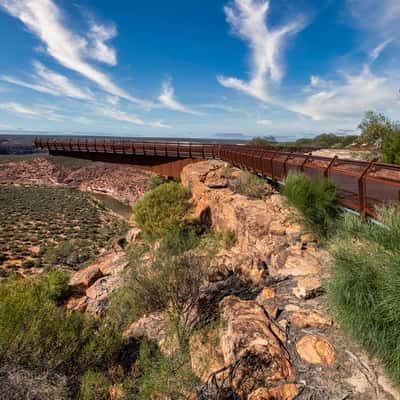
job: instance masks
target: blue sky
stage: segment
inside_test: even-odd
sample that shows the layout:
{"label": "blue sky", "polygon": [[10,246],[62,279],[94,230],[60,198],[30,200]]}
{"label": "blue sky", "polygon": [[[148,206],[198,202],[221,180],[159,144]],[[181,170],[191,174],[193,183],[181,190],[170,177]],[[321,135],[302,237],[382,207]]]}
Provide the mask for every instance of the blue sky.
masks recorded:
{"label": "blue sky", "polygon": [[400,74],[398,66],[400,51],[400,0],[177,0],[129,1],[89,0],[72,2],[65,0],[0,0],[0,130],[45,131],[64,133],[99,133],[123,136],[156,136],[211,137],[217,133],[241,133],[248,136],[272,134],[278,137],[314,135],[323,132],[349,133],[354,131],[364,112],[370,109],[384,112],[394,119],[400,119]]}

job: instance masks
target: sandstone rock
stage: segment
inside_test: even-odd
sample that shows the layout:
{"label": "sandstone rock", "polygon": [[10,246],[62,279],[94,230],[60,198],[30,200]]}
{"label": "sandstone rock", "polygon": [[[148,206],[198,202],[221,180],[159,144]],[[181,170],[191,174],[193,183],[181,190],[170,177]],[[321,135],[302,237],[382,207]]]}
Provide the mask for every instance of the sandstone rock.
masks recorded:
{"label": "sandstone rock", "polygon": [[284,236],[286,233],[286,227],[279,222],[277,221],[272,221],[270,225],[270,231],[269,231],[271,235],[280,236]]}
{"label": "sandstone rock", "polygon": [[219,170],[209,172],[206,177],[204,182],[207,187],[212,188],[226,188],[228,185],[228,180],[224,175],[222,171],[224,170],[220,169],[217,169]]}
{"label": "sandstone rock", "polygon": [[120,275],[126,267],[128,265],[128,261],[125,257],[125,253],[121,251],[111,251],[96,259],[94,263],[100,270],[104,276],[109,275]]}
{"label": "sandstone rock", "polygon": [[296,398],[300,390],[300,386],[296,384],[285,384],[272,388],[262,388],[258,389],[250,394],[247,400],[292,400]]}
{"label": "sandstone rock", "polygon": [[267,311],[269,316],[273,319],[277,319],[279,312],[279,308],[274,304],[268,304],[268,303],[263,305],[264,309]]}
{"label": "sandstone rock", "polygon": [[206,332],[202,330],[194,333],[190,338],[189,343],[191,363],[192,370],[203,382],[207,381],[208,377],[213,373],[223,368],[224,362],[220,347],[219,346],[219,330],[218,327]]}
{"label": "sandstone rock", "polygon": [[300,312],[294,312],[288,317],[291,324],[296,327],[301,329],[310,327],[315,328],[323,328],[331,325],[332,323],[318,313],[304,310]]}
{"label": "sandstone rock", "polygon": [[296,224],[291,224],[286,230],[286,234],[291,240],[295,240],[299,239],[301,234],[302,228],[300,224],[294,223]]}
{"label": "sandstone rock", "polygon": [[118,289],[121,286],[122,280],[120,276],[107,276],[99,279],[91,286],[86,290],[87,302],[87,306],[86,311],[100,317],[104,314],[105,311],[108,304],[108,299],[111,293]]}
{"label": "sandstone rock", "polygon": [[245,398],[255,386],[266,386],[283,380],[292,379],[295,375],[295,370],[290,361],[289,355],[270,327],[274,324],[268,318],[262,308],[254,301],[246,301],[234,296],[224,297],[220,304],[221,329],[220,334],[220,343],[225,365],[230,365],[243,358],[233,380],[233,385],[240,398]]}
{"label": "sandstone rock", "polygon": [[276,290],[274,288],[266,287],[262,289],[262,290],[258,295],[256,299],[257,302],[261,305],[262,305],[267,301],[271,299],[275,298],[276,294]]}
{"label": "sandstone rock", "polygon": [[325,338],[320,336],[312,335],[306,335],[301,338],[296,344],[296,349],[300,357],[304,360],[312,364],[319,364],[325,366],[333,366],[335,362],[335,351],[333,347],[329,341]]}
{"label": "sandstone rock", "polygon": [[276,256],[273,263],[271,263],[270,273],[274,276],[298,276],[313,275],[321,273],[321,266],[319,260],[313,255],[306,251],[296,250],[290,250],[292,251],[281,254],[282,260],[279,259],[279,255]]}
{"label": "sandstone rock", "polygon": [[302,299],[308,299],[313,298],[323,293],[322,283],[320,279],[316,277],[302,277],[297,279],[297,286],[293,289],[293,293],[297,298]]}
{"label": "sandstone rock", "polygon": [[85,296],[81,296],[79,297],[72,297],[68,299],[65,305],[68,310],[75,311],[83,312],[86,310],[87,304],[87,297]]}
{"label": "sandstone rock", "polygon": [[84,294],[87,288],[92,284],[98,279],[103,276],[103,274],[100,269],[97,265],[92,265],[85,268],[73,274],[70,279],[69,285],[74,293],[79,294]]}

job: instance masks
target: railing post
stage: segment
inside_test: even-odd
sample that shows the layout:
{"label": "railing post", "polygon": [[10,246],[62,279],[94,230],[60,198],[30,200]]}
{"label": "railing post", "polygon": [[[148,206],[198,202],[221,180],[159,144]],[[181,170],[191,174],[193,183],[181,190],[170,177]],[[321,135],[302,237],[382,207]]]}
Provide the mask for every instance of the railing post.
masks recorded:
{"label": "railing post", "polygon": [[313,153],[309,153],[305,158],[300,167],[300,171],[303,172],[304,172],[304,167],[308,160],[311,158],[312,154]]}
{"label": "railing post", "polygon": [[324,175],[327,179],[330,175],[330,171],[333,165],[338,158],[338,156],[334,156],[327,167],[324,172]]}
{"label": "railing post", "polygon": [[359,198],[359,209],[360,215],[362,219],[365,219],[366,215],[367,208],[366,195],[366,179],[365,179],[367,175],[375,163],[376,163],[377,159],[373,159],[364,170],[361,174],[358,180]]}

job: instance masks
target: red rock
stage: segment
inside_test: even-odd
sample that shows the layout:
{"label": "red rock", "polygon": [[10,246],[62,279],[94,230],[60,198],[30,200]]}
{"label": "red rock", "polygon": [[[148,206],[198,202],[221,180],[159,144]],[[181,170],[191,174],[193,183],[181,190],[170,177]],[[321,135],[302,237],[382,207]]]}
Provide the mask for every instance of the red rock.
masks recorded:
{"label": "red rock", "polygon": [[297,279],[297,286],[292,290],[295,296],[301,299],[308,299],[313,298],[319,295],[323,292],[322,283],[320,279],[316,277],[301,277]]}
{"label": "red rock", "polygon": [[285,384],[272,388],[260,388],[253,392],[249,395],[248,400],[292,400],[296,398],[300,390],[300,386],[296,384]]}
{"label": "red rock", "polygon": [[83,296],[79,297],[70,297],[65,305],[68,310],[75,311],[83,312],[86,310],[87,304],[87,298],[86,296]]}
{"label": "red rock", "polygon": [[291,324],[298,328],[306,328],[310,327],[319,328],[323,328],[331,325],[331,322],[326,319],[316,312],[312,312],[305,310],[301,312],[294,312],[288,317]]}
{"label": "red rock", "polygon": [[85,268],[73,274],[70,279],[69,285],[74,293],[79,293],[84,294],[87,288],[91,285],[98,279],[103,276],[103,275],[100,269],[97,265],[92,265]]}
{"label": "red rock", "polygon": [[312,364],[317,364],[325,366],[333,366],[335,362],[335,351],[333,347],[329,341],[325,338],[320,336],[314,335],[306,335],[301,338],[296,344],[296,349],[300,357],[304,360]]}

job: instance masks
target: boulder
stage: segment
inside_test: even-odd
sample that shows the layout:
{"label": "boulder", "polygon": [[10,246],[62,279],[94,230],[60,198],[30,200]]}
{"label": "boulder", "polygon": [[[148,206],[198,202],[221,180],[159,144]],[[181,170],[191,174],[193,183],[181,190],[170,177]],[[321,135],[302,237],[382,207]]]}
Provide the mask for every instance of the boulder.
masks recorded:
{"label": "boulder", "polygon": [[304,328],[323,328],[331,325],[331,322],[318,313],[305,310],[300,311],[291,313],[288,318],[291,324],[297,328],[303,329]]}
{"label": "boulder", "polygon": [[297,286],[293,289],[293,293],[297,298],[302,299],[308,299],[313,298],[323,293],[322,283],[320,279],[316,277],[301,277],[297,279]]}
{"label": "boulder", "polygon": [[300,386],[297,384],[283,384],[283,385],[270,388],[261,388],[254,391],[249,395],[248,400],[292,400],[296,398],[300,390]]}
{"label": "boulder", "polygon": [[313,335],[306,335],[296,342],[296,349],[300,357],[304,360],[312,364],[317,364],[330,367],[334,365],[335,361],[335,351],[331,343],[325,338],[321,336]]}
{"label": "boulder", "polygon": [[73,293],[78,294],[85,294],[87,288],[91,285],[98,279],[103,276],[100,268],[96,265],[91,265],[73,274],[70,279],[69,284],[71,288]]}
{"label": "boulder", "polygon": [[256,299],[257,302],[261,305],[265,304],[268,301],[276,297],[276,291],[274,288],[266,287],[261,290]]}
{"label": "boulder", "polygon": [[219,343],[219,329],[217,327],[208,331],[201,330],[194,333],[190,338],[189,343],[191,364],[192,370],[196,376],[197,376],[204,382],[206,382],[210,375],[214,372],[223,368],[224,362]]}
{"label": "boulder", "polygon": [[85,312],[87,305],[87,298],[84,294],[83,296],[76,297],[72,297],[68,299],[65,305],[68,310],[73,311]]}
{"label": "boulder", "polygon": [[271,328],[274,324],[268,317],[261,306],[256,301],[248,300],[242,300],[235,296],[227,296],[220,303],[220,316],[221,320],[220,339],[220,344],[225,366],[233,365],[240,359],[240,364],[235,370],[235,374],[232,385],[239,398],[246,398],[255,387],[268,386],[283,380],[293,379],[295,375],[295,370],[290,360],[289,355]]}

